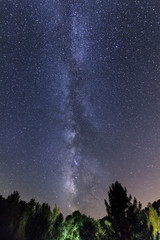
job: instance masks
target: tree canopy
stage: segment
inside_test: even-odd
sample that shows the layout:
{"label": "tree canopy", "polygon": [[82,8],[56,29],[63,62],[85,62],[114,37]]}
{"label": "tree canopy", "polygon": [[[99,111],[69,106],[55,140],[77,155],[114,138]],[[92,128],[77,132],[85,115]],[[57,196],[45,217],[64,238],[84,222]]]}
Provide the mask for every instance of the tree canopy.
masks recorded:
{"label": "tree canopy", "polygon": [[56,204],[52,211],[50,207],[47,203],[40,204],[33,199],[32,199],[27,203],[21,200],[18,192],[14,192],[6,198],[0,195],[0,239],[5,240],[160,240],[160,200],[154,203],[147,208],[143,210],[140,202],[127,193],[127,189],[118,182],[115,182],[110,186],[108,194],[108,200],[105,200],[106,214],[104,211],[104,218],[96,220],[79,212],[78,210],[69,215],[65,219]]}

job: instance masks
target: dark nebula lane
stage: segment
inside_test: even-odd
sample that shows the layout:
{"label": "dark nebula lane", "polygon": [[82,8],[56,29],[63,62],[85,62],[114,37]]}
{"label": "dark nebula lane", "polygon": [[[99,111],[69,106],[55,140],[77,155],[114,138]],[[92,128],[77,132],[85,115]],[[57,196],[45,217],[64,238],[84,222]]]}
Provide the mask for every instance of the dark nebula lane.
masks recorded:
{"label": "dark nebula lane", "polygon": [[148,202],[152,202],[158,199],[160,195],[160,68],[160,3],[156,0],[132,0],[128,1],[120,0],[72,0],[45,0],[28,0],[22,1],[1,0],[1,9],[2,27],[1,34],[1,48],[0,111],[0,194],[6,196],[16,190],[20,192],[22,199],[27,200],[33,197],[39,202],[48,202],[53,208],[55,201],[65,215],[70,213],[76,209],[96,218],[103,217],[105,213],[104,199],[107,195],[108,187],[117,180],[127,187],[128,191],[146,206]]}

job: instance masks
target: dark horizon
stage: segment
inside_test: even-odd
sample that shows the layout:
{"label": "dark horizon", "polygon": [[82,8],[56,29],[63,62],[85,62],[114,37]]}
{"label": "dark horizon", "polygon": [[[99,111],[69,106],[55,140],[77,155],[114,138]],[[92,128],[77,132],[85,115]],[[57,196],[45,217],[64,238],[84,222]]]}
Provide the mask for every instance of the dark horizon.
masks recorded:
{"label": "dark horizon", "polygon": [[39,204],[33,198],[27,203],[21,200],[19,193],[15,192],[8,196],[6,199],[0,195],[0,237],[4,240],[54,240],[121,240],[126,240],[131,239],[138,240],[142,239],[149,240],[160,240],[160,200],[158,200],[152,204],[149,204],[147,208],[143,210],[141,203],[134,198],[133,201],[131,195],[127,193],[127,189],[118,182],[117,181],[109,187],[108,200],[104,199],[104,203],[106,208],[106,215],[101,219],[96,220],[84,214],[77,210],[64,218],[64,217],[59,208],[55,205],[53,211],[47,203]]}
{"label": "dark horizon", "polygon": [[[41,202],[37,201],[35,197],[32,196],[29,200],[22,199],[21,197],[21,193],[16,190],[13,191],[13,192],[6,196],[1,194],[0,192],[0,194],[3,198],[7,200],[9,197],[15,194],[18,194],[20,198],[19,201],[26,202],[24,203],[29,204],[31,201],[32,200],[36,201],[34,202],[40,205],[46,204],[51,208],[51,212],[55,207],[60,210],[59,211],[64,217],[64,219],[68,216],[73,214],[74,212],[79,211],[81,212],[79,213],[86,215],[86,217],[93,218],[95,220],[99,220],[105,218],[107,215],[105,203],[105,201],[109,201],[108,194],[106,194],[106,198],[104,200],[101,204],[102,205],[104,205],[104,216],[98,217],[100,218],[95,218],[92,216],[88,215],[84,212],[79,210],[78,208],[76,209],[68,215],[65,215],[65,213],[63,213],[57,203],[55,202],[51,205],[47,202]],[[122,186],[123,188],[127,190],[127,195],[130,196],[131,196],[131,203],[133,204],[135,198],[136,200],[138,205],[140,202],[141,206],[141,210],[143,211],[143,210],[147,211],[147,208],[148,210],[150,206],[154,206],[156,203],[160,204],[160,198],[155,200],[154,202],[148,202],[148,204],[144,207],[142,203],[134,196],[130,193],[128,191],[126,187],[124,186]],[[117,182],[120,183],[117,181],[115,181],[110,187]],[[155,210],[158,211],[158,208]],[[109,188],[108,191],[109,193]]]}

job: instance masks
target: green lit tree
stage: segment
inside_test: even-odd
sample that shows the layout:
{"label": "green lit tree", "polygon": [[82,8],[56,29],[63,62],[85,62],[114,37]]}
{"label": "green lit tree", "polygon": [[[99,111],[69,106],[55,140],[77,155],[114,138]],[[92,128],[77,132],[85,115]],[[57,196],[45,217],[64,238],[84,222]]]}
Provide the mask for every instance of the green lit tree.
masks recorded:
{"label": "green lit tree", "polygon": [[153,230],[154,238],[156,239],[160,239],[160,216],[159,216],[157,211],[152,207],[154,206],[150,206],[149,209],[149,220],[152,226],[153,226]]}
{"label": "green lit tree", "polygon": [[67,240],[78,240],[80,239],[79,232],[80,228],[83,224],[84,220],[84,215],[83,215],[78,211],[74,211],[72,215],[67,216],[65,221],[64,223],[63,234],[62,239]]}

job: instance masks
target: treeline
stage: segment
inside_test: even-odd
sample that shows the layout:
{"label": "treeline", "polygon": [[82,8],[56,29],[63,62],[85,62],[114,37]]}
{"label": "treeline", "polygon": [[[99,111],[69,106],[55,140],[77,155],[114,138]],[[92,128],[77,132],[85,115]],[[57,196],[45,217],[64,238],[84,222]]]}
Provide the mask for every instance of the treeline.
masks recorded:
{"label": "treeline", "polygon": [[48,204],[44,203],[41,205],[33,199],[27,203],[21,200],[18,192],[15,192],[7,197],[6,199],[0,196],[0,239],[3,240],[156,240],[160,239],[160,200],[151,205],[150,203],[146,209],[142,210],[141,203],[127,194],[126,188],[122,187],[120,183],[116,182],[109,187],[108,197],[108,201],[105,200],[106,212],[104,215],[106,215],[103,219],[95,220],[77,211],[73,212],[73,214],[68,216],[64,219],[63,215],[60,212],[56,205],[52,211]]}

